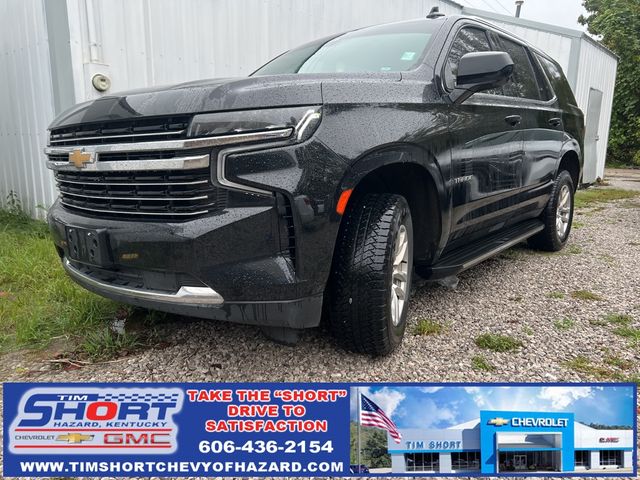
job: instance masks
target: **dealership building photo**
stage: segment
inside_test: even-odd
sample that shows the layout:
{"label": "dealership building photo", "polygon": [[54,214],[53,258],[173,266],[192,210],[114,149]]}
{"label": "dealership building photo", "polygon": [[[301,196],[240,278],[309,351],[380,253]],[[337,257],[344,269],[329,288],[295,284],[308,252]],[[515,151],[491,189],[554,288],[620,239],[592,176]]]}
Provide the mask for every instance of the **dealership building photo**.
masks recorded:
{"label": "dealership building photo", "polygon": [[391,472],[396,473],[431,472],[436,473],[466,473],[479,472],[483,474],[550,472],[596,472],[617,473],[633,471],[634,451],[634,431],[630,429],[604,429],[591,427],[575,420],[572,412],[541,412],[481,410],[479,419],[442,429],[400,429],[402,439],[400,444],[388,433],[388,451],[391,457]]}

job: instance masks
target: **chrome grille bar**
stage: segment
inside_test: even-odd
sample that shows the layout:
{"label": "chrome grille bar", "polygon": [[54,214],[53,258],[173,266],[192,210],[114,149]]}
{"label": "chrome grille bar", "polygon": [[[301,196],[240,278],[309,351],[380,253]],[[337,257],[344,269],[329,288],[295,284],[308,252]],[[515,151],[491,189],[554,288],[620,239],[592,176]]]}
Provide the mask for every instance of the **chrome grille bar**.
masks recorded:
{"label": "chrome grille bar", "polygon": [[93,195],[83,194],[66,191],[61,191],[65,195],[69,195],[77,197],[95,199],[112,200],[135,201],[196,201],[209,199],[208,195],[189,197],[165,196],[167,197],[147,197],[143,196],[133,197],[122,197],[107,195]]}
{"label": "chrome grille bar", "polygon": [[181,170],[205,168],[210,165],[210,154],[205,155],[179,157],[167,159],[130,160],[116,161],[94,161],[86,164],[83,168],[79,169],[74,165],[68,162],[56,161],[47,161],[47,167],[52,170],[61,171],[106,172],[129,171]]}
{"label": "chrome grille bar", "polygon": [[79,149],[87,153],[137,152],[146,151],[154,151],[188,149],[219,146],[256,141],[262,141],[289,138],[293,132],[293,128],[287,128],[249,133],[243,133],[210,137],[189,138],[185,139],[132,143],[121,143],[71,146],[51,146],[45,148],[45,154],[49,155],[54,154],[69,154]]}
{"label": "chrome grille bar", "polygon": [[[127,210],[103,209],[89,208],[76,205],[61,200],[62,204],[73,209],[79,209],[91,212],[114,214],[120,214],[124,216],[132,215],[147,216],[153,216],[157,217],[162,216],[164,212],[144,212]],[[188,212],[168,212],[164,213],[166,216],[170,216],[188,217],[201,215],[209,213],[209,210],[200,210],[202,211]]]}
{"label": "chrome grille bar", "polygon": [[[180,186],[197,185],[208,184],[209,180],[195,180],[197,181],[179,182],[145,182],[139,183],[127,182],[126,186]],[[60,178],[56,178],[59,183],[66,183],[90,186],[122,186],[123,182],[98,182],[89,180],[83,181],[69,180]]]}
{"label": "chrome grille bar", "polygon": [[147,133],[140,133],[123,135],[95,136],[86,136],[67,134],[68,136],[63,136],[66,134],[61,134],[61,138],[53,139],[49,140],[51,144],[67,143],[74,140],[82,141],[93,140],[102,140],[106,139],[113,140],[130,138],[145,137],[172,136],[178,136],[184,134],[185,129],[177,131]]}

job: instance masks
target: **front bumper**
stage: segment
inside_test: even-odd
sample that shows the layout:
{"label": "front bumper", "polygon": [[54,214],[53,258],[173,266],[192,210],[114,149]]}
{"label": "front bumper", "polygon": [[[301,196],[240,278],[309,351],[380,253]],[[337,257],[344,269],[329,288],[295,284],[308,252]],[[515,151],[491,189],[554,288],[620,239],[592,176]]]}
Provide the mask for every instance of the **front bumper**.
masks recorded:
{"label": "front bumper", "polygon": [[[301,279],[281,240],[281,221],[276,204],[272,206],[234,208],[186,222],[172,223],[140,222],[111,220],[76,214],[56,202],[49,212],[48,220],[58,252],[69,275],[83,287],[105,297],[130,304],[177,314],[271,327],[308,328],[317,326],[320,321],[324,285],[313,279]],[[106,244],[106,252],[100,266],[72,260],[68,235],[70,229],[100,230]]]}

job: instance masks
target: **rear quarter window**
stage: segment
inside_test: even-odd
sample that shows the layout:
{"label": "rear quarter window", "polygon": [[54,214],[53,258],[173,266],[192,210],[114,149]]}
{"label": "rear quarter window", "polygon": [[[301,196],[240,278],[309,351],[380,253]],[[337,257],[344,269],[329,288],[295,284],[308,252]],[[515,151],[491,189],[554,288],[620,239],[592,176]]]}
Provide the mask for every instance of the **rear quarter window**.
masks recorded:
{"label": "rear quarter window", "polygon": [[576,101],[571,88],[560,66],[554,62],[540,55],[536,54],[536,56],[540,63],[557,97],[562,101],[576,106]]}

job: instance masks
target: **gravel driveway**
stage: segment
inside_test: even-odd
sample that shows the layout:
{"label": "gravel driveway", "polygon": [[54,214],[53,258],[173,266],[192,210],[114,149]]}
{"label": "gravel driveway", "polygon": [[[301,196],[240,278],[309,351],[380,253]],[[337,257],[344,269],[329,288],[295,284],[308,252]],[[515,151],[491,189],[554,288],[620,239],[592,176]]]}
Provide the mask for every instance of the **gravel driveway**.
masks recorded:
{"label": "gravel driveway", "polygon": [[[434,381],[521,381],[530,382],[612,380],[640,375],[640,348],[630,340],[614,333],[616,326],[602,317],[609,314],[627,314],[628,326],[640,328],[640,198],[584,208],[577,213],[570,243],[563,252],[551,255],[528,250],[523,244],[462,274],[457,288],[451,289],[435,284],[418,284],[411,303],[408,331],[402,347],[389,357],[376,360],[346,352],[337,347],[324,331],[308,331],[296,347],[280,346],[265,339],[257,328],[187,319],[159,324],[158,330],[166,345],[107,363],[88,366],[77,370],[56,371],[42,354],[16,353],[5,355],[0,364],[0,378],[6,381],[356,381]],[[486,332],[505,335],[521,341],[523,346],[513,351],[501,353],[481,349],[474,343],[477,337]],[[445,328],[433,335],[419,335],[414,332],[420,319],[432,319]],[[481,358],[485,367],[477,365]]]}
{"label": "gravel driveway", "polygon": [[[560,254],[548,254],[531,251],[523,244],[462,274],[457,288],[451,289],[435,284],[421,283],[416,287],[411,304],[407,335],[401,348],[389,357],[377,360],[343,351],[322,331],[307,332],[295,348],[277,345],[264,338],[257,328],[215,322],[186,319],[163,323],[158,326],[159,336],[169,344],[109,363],[88,366],[77,370],[57,371],[37,354],[14,353],[3,357],[0,378],[10,381],[30,379],[36,381],[459,381],[574,381],[603,379],[595,371],[600,367],[622,374],[640,371],[640,350],[628,340],[613,333],[614,327],[602,319],[603,315],[617,313],[630,315],[636,327],[640,326],[640,198],[601,205],[578,211],[569,244]],[[511,352],[500,353],[479,349],[474,342],[477,337],[487,332],[509,336],[521,340],[523,347]],[[414,331],[420,319],[432,319],[444,327],[438,335],[417,335]],[[566,365],[577,357],[590,360],[595,373],[579,372]],[[473,368],[472,359],[482,355],[495,370],[491,371]],[[577,290],[596,294],[599,300],[574,299],[571,294]],[[610,356],[615,356],[625,368],[610,365]]]}

